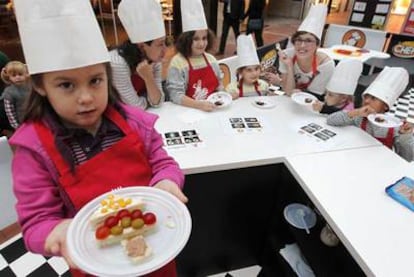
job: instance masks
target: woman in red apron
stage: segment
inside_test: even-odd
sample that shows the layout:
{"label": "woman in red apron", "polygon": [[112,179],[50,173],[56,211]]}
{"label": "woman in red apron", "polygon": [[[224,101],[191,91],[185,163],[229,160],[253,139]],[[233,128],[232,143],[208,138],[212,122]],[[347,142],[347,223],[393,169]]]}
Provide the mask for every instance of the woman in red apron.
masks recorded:
{"label": "woman in red apron", "polygon": [[307,16],[299,27],[297,32],[291,36],[291,41],[294,47],[293,49],[287,49],[283,51],[278,51],[278,55],[280,60],[279,65],[279,70],[281,73],[281,85],[283,89],[290,96],[295,90],[309,91],[322,100],[326,85],[333,73],[335,65],[332,59],[325,54],[317,51],[319,45],[320,45],[322,33],[325,22],[327,11],[326,5],[319,4],[317,5],[312,5]]}
{"label": "woman in red apron", "polygon": [[211,34],[208,30],[196,30],[182,33],[177,41],[176,47],[178,52],[173,58],[170,64],[167,80],[167,88],[173,102],[186,106],[206,111],[212,111],[215,107],[213,103],[206,101],[207,97],[214,92],[220,89],[220,70],[215,57],[205,52],[212,43],[213,38]]}
{"label": "woman in red apron", "polygon": [[[184,177],[176,162],[162,148],[162,139],[154,127],[156,117],[141,110],[120,103],[117,91],[111,89],[109,57],[106,46],[90,5],[90,0],[51,2],[43,8],[44,1],[35,0],[31,1],[15,0],[15,9],[17,21],[33,89],[27,100],[28,105],[24,111],[21,125],[9,142],[14,148],[12,172],[14,190],[17,200],[16,209],[26,247],[29,251],[46,255],[63,256],[73,270],[74,276],[86,276],[76,269],[67,253],[66,236],[68,227],[72,219],[82,207],[96,197],[120,186],[151,186],[166,190],[186,203],[187,199],[181,191]],[[171,262],[148,276],[175,276],[175,264]],[[48,10],[44,13],[26,14],[26,10]],[[75,40],[67,40],[68,36],[78,38]],[[59,44],[50,43],[52,37]],[[45,40],[34,40],[40,36]],[[55,28],[44,28],[51,25]]]}

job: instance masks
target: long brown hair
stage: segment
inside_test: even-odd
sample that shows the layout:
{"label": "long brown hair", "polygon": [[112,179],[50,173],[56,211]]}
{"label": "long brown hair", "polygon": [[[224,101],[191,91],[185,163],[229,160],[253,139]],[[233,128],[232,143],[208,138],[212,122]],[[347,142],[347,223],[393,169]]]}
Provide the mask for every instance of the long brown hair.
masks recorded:
{"label": "long brown hair", "polygon": [[[196,31],[186,31],[188,32],[181,33],[177,40],[176,45],[176,50],[185,57],[188,58],[190,57],[192,52],[191,47],[192,47],[193,39],[194,36]],[[208,29],[207,30],[207,39],[208,43],[206,48],[206,52],[207,51],[211,50],[214,44],[215,37],[212,31]]]}
{"label": "long brown hair", "polygon": [[[28,121],[33,121],[40,120],[44,115],[46,110],[51,109],[50,104],[46,97],[42,96],[37,92],[35,91],[34,87],[43,87],[43,73],[30,75],[33,85],[32,91],[30,92],[29,96],[26,100],[23,111],[24,111],[21,120],[22,123]],[[115,105],[120,102],[121,102],[119,92],[113,87],[111,82],[112,76],[111,68],[109,63],[105,63],[106,70],[108,79],[108,105]]]}

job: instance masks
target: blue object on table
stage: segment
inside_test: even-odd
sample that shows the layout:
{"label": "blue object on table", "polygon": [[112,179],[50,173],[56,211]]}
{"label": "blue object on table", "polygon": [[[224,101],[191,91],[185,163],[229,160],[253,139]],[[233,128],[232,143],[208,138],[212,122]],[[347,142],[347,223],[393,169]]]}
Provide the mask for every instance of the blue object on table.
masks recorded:
{"label": "blue object on table", "polygon": [[292,203],[285,207],[284,212],[284,216],[287,221],[293,226],[300,229],[309,229],[315,226],[317,220],[315,212],[307,206],[299,203]]}
{"label": "blue object on table", "polygon": [[387,187],[385,190],[388,195],[397,201],[411,210],[414,211],[414,180],[408,177],[403,177],[395,183]]}

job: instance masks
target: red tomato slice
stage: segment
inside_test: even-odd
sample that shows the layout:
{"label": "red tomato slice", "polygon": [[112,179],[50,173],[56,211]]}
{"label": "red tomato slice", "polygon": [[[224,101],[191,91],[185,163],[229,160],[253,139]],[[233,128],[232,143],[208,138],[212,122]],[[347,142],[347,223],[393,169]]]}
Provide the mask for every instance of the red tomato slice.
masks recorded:
{"label": "red tomato slice", "polygon": [[130,216],[130,212],[126,209],[121,209],[123,210],[118,211],[117,216],[120,220],[121,219],[124,217],[128,217]]}
{"label": "red tomato slice", "polygon": [[150,212],[146,213],[143,216],[144,223],[148,225],[154,224],[156,222],[156,218],[155,214],[154,214]]}
{"label": "red tomato slice", "polygon": [[104,225],[110,228],[112,228],[114,226],[118,225],[119,219],[117,216],[110,216],[105,220]]}
{"label": "red tomato slice", "polygon": [[110,228],[106,226],[102,226],[100,227],[96,230],[95,235],[96,239],[101,240],[105,239],[106,238],[110,235]]}
{"label": "red tomato slice", "polygon": [[142,218],[143,216],[143,214],[141,210],[140,209],[136,209],[132,211],[130,215],[132,220],[138,218]]}

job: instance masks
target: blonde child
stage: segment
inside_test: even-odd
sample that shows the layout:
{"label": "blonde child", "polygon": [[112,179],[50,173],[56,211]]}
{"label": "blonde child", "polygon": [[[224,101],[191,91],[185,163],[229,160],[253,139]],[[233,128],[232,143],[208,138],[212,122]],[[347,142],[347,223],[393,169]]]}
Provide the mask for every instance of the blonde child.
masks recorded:
{"label": "blonde child", "polygon": [[208,29],[205,18],[202,4],[200,0],[182,0],[181,4],[183,32],[178,38],[176,44],[177,53],[172,59],[169,66],[166,86],[172,101],[177,104],[205,111],[211,111],[215,109],[215,105],[206,99],[209,95],[218,90],[222,89],[219,66],[214,56],[205,52],[213,47],[213,35]]}
{"label": "blonde child", "polygon": [[259,79],[261,71],[260,61],[259,61],[253,39],[251,35],[239,35],[237,38],[238,68],[237,69],[237,81],[232,82],[226,87],[226,91],[230,93],[233,99],[237,99],[239,97],[249,96],[268,95],[268,83],[261,79]]}
{"label": "blonde child", "polygon": [[333,75],[327,85],[324,98],[324,102],[319,101],[315,101],[312,105],[313,110],[325,114],[330,114],[340,110],[349,111],[354,109],[353,96],[358,83],[358,80],[361,74],[363,67],[362,62],[354,59],[346,59],[339,62],[334,71]]}
{"label": "blonde child", "polygon": [[385,67],[378,76],[363,93],[363,107],[349,111],[340,111],[329,115],[327,119],[327,124],[335,126],[340,126],[353,125],[358,126],[376,138],[386,146],[390,148],[394,148],[395,152],[408,161],[412,161],[414,157],[414,140],[412,134],[412,126],[405,122],[401,127],[391,128],[380,127],[368,121],[367,116],[374,113],[383,113],[387,112],[399,96],[404,90],[408,83],[409,78],[408,73],[404,68],[394,67]]}
{"label": "blonde child", "polygon": [[[121,103],[118,94],[110,85],[110,69],[108,52],[89,0],[47,1],[48,7],[41,6],[46,2],[38,0],[15,0],[15,10],[25,56],[33,82],[33,90],[29,97],[29,105],[23,116],[23,123],[10,140],[10,144],[15,148],[12,169],[14,189],[17,200],[16,208],[26,246],[29,251],[46,255],[63,256],[69,264],[73,276],[87,276],[75,268],[67,252],[66,234],[73,217],[84,205],[96,197],[119,186],[151,186],[166,190],[186,203],[187,199],[180,189],[183,185],[183,174],[176,163],[164,150],[161,136],[156,132],[154,126],[157,117],[141,110]],[[174,261],[147,276],[176,276]],[[68,36],[76,39],[67,40]]]}
{"label": "blonde child", "polygon": [[26,65],[21,62],[17,61],[10,61],[1,71],[1,78],[5,84],[9,85],[4,89],[2,97],[4,101],[4,109],[10,124],[14,129],[18,128],[20,124],[20,118],[23,107],[23,104],[26,98],[30,91],[30,80],[27,69]]}

